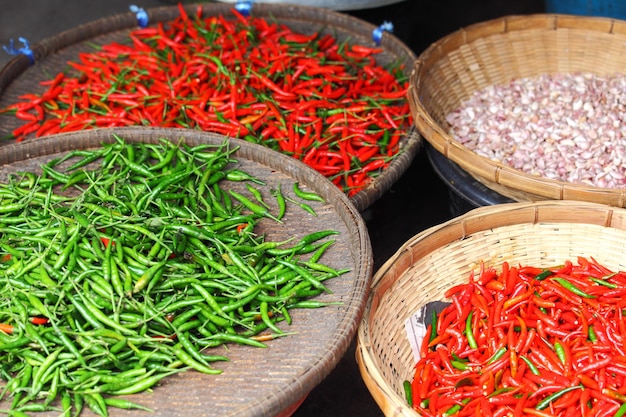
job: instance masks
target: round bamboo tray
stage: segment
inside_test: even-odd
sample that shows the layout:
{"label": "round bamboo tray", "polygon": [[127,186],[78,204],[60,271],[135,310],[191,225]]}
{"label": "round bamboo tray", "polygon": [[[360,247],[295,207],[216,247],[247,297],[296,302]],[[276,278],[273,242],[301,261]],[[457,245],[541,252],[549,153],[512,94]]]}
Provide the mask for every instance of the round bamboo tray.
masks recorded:
{"label": "round bamboo tray", "polygon": [[[49,79],[59,72],[68,70],[67,61],[77,61],[80,53],[93,51],[94,46],[103,45],[113,42],[126,43],[130,32],[138,28],[136,14],[128,12],[99,19],[60,33],[31,46],[35,62],[32,66],[29,58],[23,55],[13,58],[0,72],[0,109],[18,101],[20,95],[28,93],[41,93],[44,89],[40,82]],[[254,3],[251,15],[282,23],[299,33],[310,34],[317,32],[334,36],[338,41],[375,47],[372,34],[376,26],[355,17],[323,8],[288,4]],[[349,198],[361,212],[379,199],[407,170],[420,148],[421,138],[415,129],[411,129],[400,141],[400,152],[383,172],[364,189]],[[384,32],[379,46],[384,51],[375,57],[378,65],[403,64],[406,77],[410,75],[416,56],[412,50],[391,33]],[[203,16],[222,15],[229,19],[233,19],[231,12],[233,5],[225,3],[207,2],[183,5],[189,15],[195,15],[197,8],[201,7]],[[178,6],[164,6],[146,9],[150,25],[173,20],[181,14]],[[0,137],[5,136],[22,124],[18,119],[0,114]]]}
{"label": "round bamboo tray", "polygon": [[422,136],[439,152],[457,164],[480,182],[499,193],[516,201],[533,201],[549,199],[588,201],[622,207],[626,206],[626,190],[602,188],[547,179],[527,174],[479,155],[457,142],[450,134],[446,116],[472,94],[489,86],[505,84],[513,79],[558,73],[588,72],[605,75],[622,72],[626,64],[626,21],[609,18],[546,14],[542,15],[510,16],[472,25],[445,36],[426,49],[416,60],[411,78],[408,96],[415,124]]}
{"label": "round bamboo tray", "polygon": [[444,300],[443,293],[452,286],[466,282],[471,272],[479,272],[480,264],[501,268],[503,262],[541,267],[557,266],[567,260],[575,261],[577,256],[592,257],[613,270],[626,270],[626,209],[588,202],[562,201],[542,201],[533,203],[519,202],[481,207],[449,221],[421,232],[405,243],[374,275],[371,293],[357,335],[356,357],[363,380],[385,416],[419,416],[405,401],[403,381],[412,379],[416,361],[405,332],[405,321],[427,302]]}
{"label": "round bamboo tray", "polygon": [[[326,203],[310,201],[318,216],[313,216],[296,206],[288,207],[282,224],[270,220],[261,222],[255,232],[266,236],[268,240],[279,241],[301,237],[314,231],[333,229],[339,231],[335,242],[320,261],[337,269],[349,268],[349,273],[326,281],[333,294],[324,294],[318,301],[338,301],[342,303],[317,309],[292,309],[292,324],[280,327],[293,334],[267,342],[265,349],[234,345],[213,349],[212,353],[227,356],[231,361],[219,363],[220,375],[209,375],[188,371],[165,379],[154,390],[133,396],[132,400],[154,409],[153,416],[290,416],[305,397],[334,369],[354,338],[367,297],[372,276],[373,260],[371,245],[364,221],[346,195],[321,175],[299,161],[256,144],[231,140],[230,147],[240,147],[232,154],[238,168],[264,181],[266,185],[259,187],[274,214],[278,211],[277,202],[269,193],[280,184],[285,197],[294,198],[293,187],[295,182],[323,197]],[[45,139],[10,144],[0,148],[0,181],[16,171],[35,170],[43,163],[74,149],[90,149],[105,143],[115,142],[114,134],[130,142],[158,143],[162,139],[194,145],[205,143],[220,145],[226,138],[220,135],[190,130],[130,127],[122,129],[96,129],[51,136]],[[111,409],[110,416],[134,416],[137,412]],[[247,189],[242,181],[226,185],[243,193]],[[11,398],[7,396],[0,402],[0,409],[7,409]]]}

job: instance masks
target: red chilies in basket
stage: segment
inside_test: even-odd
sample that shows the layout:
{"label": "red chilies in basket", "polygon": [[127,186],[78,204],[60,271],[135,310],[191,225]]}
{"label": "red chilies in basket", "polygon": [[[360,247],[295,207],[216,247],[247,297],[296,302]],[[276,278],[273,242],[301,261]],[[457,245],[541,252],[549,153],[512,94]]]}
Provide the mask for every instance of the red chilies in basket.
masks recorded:
{"label": "red chilies in basket", "polygon": [[626,319],[626,272],[612,272],[594,260],[579,257],[576,263],[568,262],[559,267],[541,268],[503,264],[500,271],[485,267],[476,276],[472,274],[468,282],[449,289],[446,294],[452,302],[438,315],[435,326],[431,326],[421,348],[421,357],[416,365],[411,388],[413,408],[424,416],[454,415],[463,416],[581,416],[622,415],[626,410]]}
{"label": "red chilies in basket", "polygon": [[384,50],[341,42],[325,33],[300,34],[283,24],[261,18],[240,15],[234,8],[232,19],[221,15],[203,17],[199,7],[196,15],[189,15],[181,5],[180,16],[171,21],[132,31],[126,43],[107,43],[94,52],[83,52],[77,61],[68,63],[72,70],[42,84],[47,88],[42,94],[23,95],[20,102],[1,109],[0,113],[11,113],[26,122],[12,132],[16,140],[90,128],[142,125],[199,129],[259,143],[299,159],[323,174],[350,196],[354,195],[386,168],[399,151],[399,142],[412,125],[406,94],[409,83],[400,64],[384,68],[376,63],[374,56]]}

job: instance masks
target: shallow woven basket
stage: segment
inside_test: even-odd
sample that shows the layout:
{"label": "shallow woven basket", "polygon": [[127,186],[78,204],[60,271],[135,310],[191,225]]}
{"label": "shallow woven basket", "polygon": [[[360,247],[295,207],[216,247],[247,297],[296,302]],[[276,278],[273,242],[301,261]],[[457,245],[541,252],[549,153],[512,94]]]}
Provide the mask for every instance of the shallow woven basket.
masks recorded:
{"label": "shallow woven basket", "polygon": [[415,360],[405,332],[405,321],[429,301],[444,300],[443,293],[452,286],[467,281],[471,271],[478,272],[480,263],[500,269],[505,261],[513,265],[543,266],[547,267],[561,264],[567,260],[576,261],[577,256],[592,257],[613,270],[626,270],[626,209],[587,202],[561,201],[543,201],[532,203],[517,202],[477,208],[459,217],[421,232],[405,243],[375,274],[371,293],[358,331],[356,356],[362,377],[371,394],[386,416],[419,416],[407,404],[404,396],[403,381],[412,380]]}
{"label": "shallow woven basket", "polygon": [[[93,51],[94,46],[127,41],[129,33],[138,28],[136,14],[129,12],[99,19],[60,33],[32,46],[35,64],[31,65],[29,59],[23,55],[13,58],[0,72],[0,108],[15,102],[21,94],[44,91],[39,82],[49,79],[59,72],[68,69],[66,61],[76,61],[80,52]],[[333,35],[338,41],[375,47],[371,34],[377,26],[346,14],[322,8],[285,4],[255,3],[250,14],[281,23],[300,33],[309,34],[316,32]],[[349,199],[361,212],[379,199],[407,170],[420,148],[422,138],[413,128],[400,142],[401,152],[381,174],[365,188]],[[408,78],[416,57],[412,50],[391,33],[385,32],[379,45],[383,52],[375,56],[377,63],[384,66],[398,63],[404,65],[404,73]],[[195,15],[197,8],[201,7],[203,16],[223,15],[235,19],[231,12],[233,4],[207,2],[196,4],[185,4],[184,8],[189,15]],[[181,15],[178,6],[164,6],[146,10],[151,25],[172,20]],[[0,137],[6,136],[14,129],[23,123],[14,117],[0,115]]]}
{"label": "shallow woven basket", "polygon": [[623,73],[626,66],[626,21],[596,17],[545,14],[541,15],[510,16],[472,25],[450,34],[435,42],[418,57],[411,75],[409,99],[416,127],[432,146],[485,185],[503,195],[517,201],[533,201],[549,199],[577,200],[602,203],[621,207],[626,206],[626,190],[601,188],[552,180],[530,175],[478,155],[452,138],[446,116],[475,92],[491,85],[507,84],[511,79],[557,73],[590,72],[599,75]]}
{"label": "shallow woven basket", "polygon": [[[282,224],[263,220],[255,232],[267,237],[268,241],[280,241],[300,237],[315,231],[331,229],[339,231],[335,242],[323,256],[322,262],[337,269],[349,268],[348,274],[326,281],[333,294],[324,294],[318,301],[338,301],[342,303],[317,309],[294,309],[291,313],[293,322],[282,329],[294,333],[268,342],[265,349],[234,345],[214,349],[212,353],[228,356],[230,360],[215,366],[224,371],[219,375],[207,375],[196,372],[184,372],[165,379],[151,392],[144,392],[130,398],[155,410],[150,416],[275,416],[285,417],[291,415],[312,389],[318,385],[337,365],[355,336],[369,292],[373,266],[372,248],[364,221],[347,196],[320,174],[298,160],[249,142],[231,140],[228,147],[240,146],[233,154],[237,167],[265,182],[259,189],[275,214],[278,209],[277,202],[270,194],[271,189],[280,186],[286,197],[294,198],[293,185],[296,181],[306,190],[315,192],[325,199],[325,203],[310,201],[318,216],[311,215],[297,207],[288,207]],[[115,134],[129,142],[157,143],[164,139],[193,146],[205,143],[220,145],[227,139],[223,136],[194,130],[130,127],[117,129],[97,129],[50,136],[46,139],[15,143],[0,147],[0,181],[6,181],[7,175],[20,171],[35,171],[44,163],[75,149],[93,149],[104,143],[115,143]],[[111,416],[135,416],[137,411],[110,410]],[[230,182],[226,186],[245,193],[245,182]],[[0,402],[0,409],[7,409],[12,397],[5,396]],[[56,417],[57,412],[42,414]]]}

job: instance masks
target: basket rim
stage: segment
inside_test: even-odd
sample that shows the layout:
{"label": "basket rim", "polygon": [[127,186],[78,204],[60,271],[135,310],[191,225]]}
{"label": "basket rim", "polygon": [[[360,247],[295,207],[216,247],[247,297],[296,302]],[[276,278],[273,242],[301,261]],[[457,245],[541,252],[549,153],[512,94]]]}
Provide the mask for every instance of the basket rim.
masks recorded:
{"label": "basket rim", "polygon": [[[626,209],[592,202],[565,200],[547,200],[536,202],[513,202],[475,208],[464,214],[421,231],[403,244],[392,257],[385,262],[375,273],[363,316],[357,332],[356,351],[355,355],[363,381],[385,416],[394,416],[415,417],[420,415],[408,406],[405,399],[395,391],[383,376],[376,364],[369,324],[370,319],[375,313],[380,299],[392,285],[403,274],[398,269],[398,259],[407,254],[408,260],[403,261],[402,266],[411,265],[435,249],[446,245],[455,239],[463,240],[475,233],[497,228],[529,223],[525,221],[520,222],[521,215],[526,219],[533,219],[530,223],[536,224],[544,222],[570,224],[584,224],[615,228],[626,231]],[[572,215],[568,220],[550,215],[552,211],[561,211],[564,209],[588,212],[594,216],[585,217]],[[497,216],[496,224],[485,221],[495,214],[516,213],[520,215]],[[420,251],[419,247],[428,247],[430,242],[431,247]]]}
{"label": "basket rim", "polygon": [[[277,3],[261,3],[255,4],[252,11],[253,15],[275,19],[284,19],[290,24],[304,23],[321,28],[330,26],[339,29],[350,37],[355,36],[369,38],[369,45],[376,46],[371,34],[377,27],[371,23],[345,13],[317,6]],[[42,40],[31,46],[35,62],[68,47],[95,37],[118,31],[127,30],[138,27],[135,13],[129,11],[100,18],[63,31]],[[421,148],[421,137],[413,125],[402,138],[400,144],[400,154],[396,155],[388,167],[367,186],[349,199],[361,213],[384,195],[407,170]],[[234,8],[233,4],[225,2],[207,2],[176,5],[169,5],[146,8],[150,25],[167,22],[180,14],[180,7],[189,15],[195,14],[200,7],[204,16],[221,14],[226,15]],[[405,74],[409,77],[412,70],[411,66],[416,58],[415,52],[399,38],[392,33],[384,32],[379,47],[400,60],[406,65]],[[32,64],[26,55],[19,55],[12,58],[0,71],[0,96],[4,93],[7,87]]]}
{"label": "basket rim", "polygon": [[[517,201],[531,201],[548,199],[567,200],[583,200],[626,207],[626,189],[618,189],[604,188],[535,176],[513,168],[501,162],[482,156],[459,143],[433,118],[422,102],[419,90],[425,76],[429,62],[440,55],[442,46],[449,43],[456,45],[456,49],[473,42],[477,39],[497,35],[501,35],[530,30],[536,30],[556,32],[563,29],[576,30],[579,23],[592,22],[601,24],[605,31],[593,30],[611,37],[618,26],[620,34],[626,32],[626,21],[614,18],[594,16],[579,16],[563,14],[532,14],[530,15],[511,15],[476,23],[457,30],[437,40],[421,53],[415,61],[410,78],[410,84],[407,94],[415,125],[422,136],[433,148],[468,172],[474,178],[488,187]],[[476,34],[487,32],[486,36],[476,37]],[[525,194],[522,200],[516,190]],[[584,26],[579,29],[589,31],[589,27]],[[504,189],[496,188],[493,184],[501,185]],[[531,20],[534,24],[524,24]]]}

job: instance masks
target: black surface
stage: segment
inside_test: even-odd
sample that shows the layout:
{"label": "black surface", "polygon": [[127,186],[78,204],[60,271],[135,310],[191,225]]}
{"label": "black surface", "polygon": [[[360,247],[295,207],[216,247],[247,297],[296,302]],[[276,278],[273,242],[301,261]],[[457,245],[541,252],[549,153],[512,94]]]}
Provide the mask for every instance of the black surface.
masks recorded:
{"label": "black surface", "polygon": [[[407,172],[386,194],[363,213],[372,243],[376,269],[389,259],[404,242],[421,231],[465,212],[481,204],[495,203],[489,195],[481,195],[482,190],[474,188],[471,182],[466,183],[465,194],[454,191],[450,185],[452,171],[445,169],[434,171],[424,146]],[[436,1],[407,0],[393,5],[374,9],[356,11],[351,14],[377,25],[389,20],[394,26],[394,33],[418,54],[433,42],[453,31],[470,24],[506,15],[544,12],[543,0],[440,0]],[[80,24],[109,15],[128,11],[129,5],[133,3],[145,8],[163,5],[172,2],[152,0],[135,1],[115,0],[99,1],[67,0],[22,0],[16,3],[3,0],[0,4],[0,45],[8,45],[10,38],[25,37],[32,43]],[[382,417],[382,413],[363,383],[354,356],[354,342],[336,368],[308,397],[293,417],[336,416]],[[0,49],[0,67],[12,58]]]}
{"label": "black surface", "polygon": [[490,189],[475,179],[458,165],[433,148],[430,144],[426,143],[425,150],[432,168],[448,187],[450,191],[450,197],[457,206],[453,211],[451,215],[458,215],[472,208],[483,206],[513,202],[513,200],[500,194],[495,191]]}

